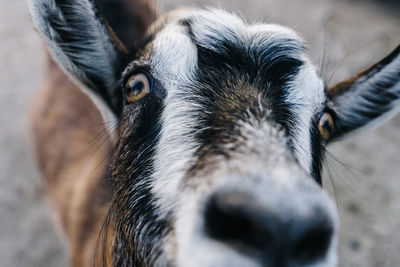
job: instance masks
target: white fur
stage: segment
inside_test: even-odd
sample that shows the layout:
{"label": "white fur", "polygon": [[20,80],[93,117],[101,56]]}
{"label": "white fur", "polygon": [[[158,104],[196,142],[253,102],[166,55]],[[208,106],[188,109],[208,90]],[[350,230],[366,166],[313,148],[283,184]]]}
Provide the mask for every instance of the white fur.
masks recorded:
{"label": "white fur", "polygon": [[248,26],[248,27],[247,31],[248,35],[258,37],[261,39],[265,37],[266,36],[270,37],[272,40],[275,39],[282,39],[282,37],[288,37],[291,39],[296,40],[300,42],[304,42],[301,36],[296,32],[289,28],[276,24],[255,24]]}
{"label": "white fur", "polygon": [[162,128],[160,140],[156,153],[155,159],[155,172],[153,178],[153,190],[160,200],[160,206],[165,210],[170,210],[171,206],[176,202],[176,195],[179,189],[180,178],[185,171],[188,165],[188,161],[192,156],[193,150],[196,145],[193,138],[187,133],[195,126],[196,122],[190,115],[194,108],[193,103],[189,103],[179,97],[179,93],[183,85],[191,82],[193,73],[197,65],[197,50],[187,34],[185,34],[185,27],[176,23],[170,23],[162,32],[158,34],[155,40],[150,61],[154,67],[152,73],[157,79],[161,81],[168,92],[165,102],[165,108],[161,118]]}
{"label": "white fur", "polygon": [[214,49],[216,50],[221,47],[213,47],[214,45],[219,43],[219,41],[224,40],[232,40],[234,43],[236,38],[245,38],[247,27],[241,19],[234,15],[228,12],[222,10],[216,9],[210,9],[208,10],[200,10],[196,11],[192,14],[189,17],[192,23],[191,25],[193,33],[196,37],[196,41],[201,45],[206,47],[209,49]]}
{"label": "white fur", "polygon": [[306,64],[301,69],[295,81],[292,85],[288,100],[289,103],[294,103],[294,108],[293,112],[298,116],[299,120],[293,127],[295,127],[295,135],[293,144],[295,148],[296,156],[301,166],[307,171],[311,171],[312,156],[311,155],[311,120],[313,115],[320,111],[326,99],[324,91],[324,85],[321,79],[317,75],[314,66],[306,60]]}
{"label": "white fur", "polygon": [[[300,108],[293,111],[299,116],[294,143],[297,157],[304,172],[298,168],[293,157],[287,149],[285,135],[267,123],[263,123],[254,119],[237,125],[240,129],[242,138],[235,143],[238,150],[230,161],[215,155],[209,160],[219,165],[210,178],[209,174],[193,179],[201,179],[194,191],[185,188],[182,181],[189,165],[194,158],[194,152],[199,146],[190,132],[197,124],[198,113],[201,106],[185,98],[182,92],[195,81],[194,73],[197,67],[197,51],[184,27],[175,21],[189,17],[191,24],[191,29],[198,43],[210,49],[219,49],[213,45],[223,37],[229,39],[242,38],[246,40],[272,41],[288,37],[303,42],[296,33],[284,27],[276,25],[262,25],[248,26],[240,19],[226,12],[217,10],[182,12],[161,31],[156,37],[150,59],[153,74],[163,85],[168,92],[161,121],[161,134],[155,157],[155,172],[152,178],[152,190],[158,200],[161,216],[172,210],[176,211],[175,235],[167,240],[175,240],[177,253],[176,258],[178,266],[259,266],[253,260],[235,252],[230,248],[205,236],[202,226],[202,212],[204,201],[210,193],[227,185],[239,188],[256,189],[260,198],[268,191],[268,182],[271,178],[293,197],[285,204],[282,200],[283,195],[270,192],[269,198],[261,202],[271,204],[284,203],[288,209],[307,212],[313,206],[300,201],[304,198],[309,199],[310,203],[318,203],[327,209],[335,223],[335,235],[328,257],[314,266],[332,267],[336,265],[336,252],[337,220],[334,205],[326,194],[309,177],[311,161],[310,134],[310,120],[315,111],[319,109],[324,101],[323,86],[311,64],[307,61],[292,84],[288,101],[302,104]],[[232,179],[230,175],[238,175],[242,173],[244,177],[251,177],[249,170],[255,175],[262,175],[265,179],[252,180]],[[296,185],[303,182],[312,188],[313,193],[308,195],[304,192],[298,192]],[[166,251],[172,244],[165,244]],[[260,101],[259,109],[264,109]]]}

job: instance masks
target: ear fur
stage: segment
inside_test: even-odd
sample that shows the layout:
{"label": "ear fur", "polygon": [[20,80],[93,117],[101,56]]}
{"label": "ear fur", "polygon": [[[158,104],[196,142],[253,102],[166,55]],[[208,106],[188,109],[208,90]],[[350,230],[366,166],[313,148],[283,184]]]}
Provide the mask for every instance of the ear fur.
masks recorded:
{"label": "ear fur", "polygon": [[119,116],[121,112],[121,95],[113,90],[122,70],[127,53],[126,49],[113,32],[106,21],[101,15],[94,0],[28,0],[31,15],[35,26],[42,38],[45,42],[48,49],[53,58],[72,79],[84,88],[87,93],[95,100],[100,98],[108,107],[114,115]]}
{"label": "ear fur", "polygon": [[330,140],[332,140],[359,129],[368,125],[375,125],[378,120],[382,121],[382,117],[386,118],[400,108],[400,44],[392,53],[382,60],[364,71],[332,87],[328,88],[326,92],[332,108],[336,114],[334,130]]}
{"label": "ear fur", "polygon": [[153,0],[98,0],[99,7],[114,31],[123,44],[130,50],[135,50],[142,45],[141,43],[146,35],[149,26],[156,20],[157,14]]}

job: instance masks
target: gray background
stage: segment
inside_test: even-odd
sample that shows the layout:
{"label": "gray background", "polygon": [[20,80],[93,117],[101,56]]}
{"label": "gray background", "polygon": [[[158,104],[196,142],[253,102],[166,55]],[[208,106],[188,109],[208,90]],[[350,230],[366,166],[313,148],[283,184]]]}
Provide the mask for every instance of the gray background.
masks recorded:
{"label": "gray background", "polygon": [[[42,78],[42,46],[31,25],[24,0],[0,0],[0,148],[0,266],[66,266],[64,248],[53,227],[50,213],[43,192],[43,185],[30,155],[27,131],[26,109],[32,94],[39,85]],[[400,116],[396,116],[378,129],[354,137],[344,142],[331,146],[327,164],[332,179],[325,175],[325,186],[336,200],[341,218],[340,255],[340,266],[391,267],[400,266],[400,156]],[[157,4],[162,11],[194,2],[198,5],[209,4],[223,7],[241,14],[250,22],[259,21],[279,23],[293,27],[308,40],[311,57],[318,66],[322,58],[326,58],[323,73],[332,83],[345,77],[378,60],[400,43],[400,10],[398,6],[382,5],[378,2],[339,0],[271,0],[179,1],[159,0]],[[397,1],[383,1],[389,4]]]}

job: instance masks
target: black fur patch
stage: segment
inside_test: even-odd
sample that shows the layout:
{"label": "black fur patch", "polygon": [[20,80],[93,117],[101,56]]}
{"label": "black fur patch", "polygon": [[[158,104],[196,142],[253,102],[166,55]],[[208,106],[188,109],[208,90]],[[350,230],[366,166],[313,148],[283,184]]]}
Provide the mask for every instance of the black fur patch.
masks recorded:
{"label": "black fur patch", "polygon": [[156,13],[152,5],[152,1],[148,1],[142,0],[138,1],[116,0],[97,0],[96,2],[99,4],[101,11],[111,26],[113,30],[122,42],[128,49],[130,51],[135,51],[143,45],[143,41],[146,37],[146,29],[152,24],[156,18]]}
{"label": "black fur patch", "polygon": [[322,142],[322,138],[321,137],[318,129],[318,125],[320,117],[320,114],[318,114],[312,119],[310,132],[311,140],[311,146],[312,160],[311,171],[312,175],[319,184],[322,185],[322,174],[321,176],[322,166],[323,162],[325,153],[325,147]]}
{"label": "black fur patch", "polygon": [[160,131],[159,117],[163,110],[162,105],[162,99],[154,91],[137,102],[125,108],[121,125],[121,134],[113,166],[113,173],[114,195],[111,209],[114,213],[113,217],[115,222],[116,232],[113,259],[114,266],[154,266],[154,262],[161,253],[161,241],[164,236],[171,228],[170,218],[160,218],[155,204],[156,198],[151,192],[151,175],[153,171],[154,154]]}

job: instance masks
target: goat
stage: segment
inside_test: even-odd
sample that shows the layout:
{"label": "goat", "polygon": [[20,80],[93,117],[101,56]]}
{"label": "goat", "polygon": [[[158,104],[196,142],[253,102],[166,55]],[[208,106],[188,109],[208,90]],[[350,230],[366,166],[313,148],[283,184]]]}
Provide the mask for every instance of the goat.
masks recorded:
{"label": "goat", "polygon": [[[46,181],[47,190],[62,232],[68,241],[70,266],[91,266],[97,263],[116,266],[337,266],[338,217],[334,203],[322,188],[321,170],[326,146],[333,141],[380,121],[395,111],[400,100],[400,46],[384,59],[366,70],[332,87],[325,86],[306,54],[305,43],[297,33],[283,26],[268,24],[249,25],[233,14],[217,9],[181,9],[158,17],[153,5],[145,0],[128,1],[60,0],[28,0],[34,25],[44,41],[49,53],[44,84],[32,101],[30,116],[33,149],[40,169]],[[90,141],[105,133],[103,144],[95,150]],[[111,121],[116,127],[105,127]]]}

